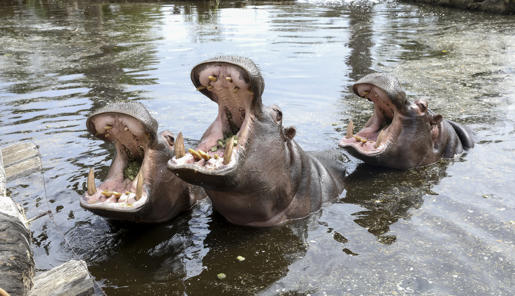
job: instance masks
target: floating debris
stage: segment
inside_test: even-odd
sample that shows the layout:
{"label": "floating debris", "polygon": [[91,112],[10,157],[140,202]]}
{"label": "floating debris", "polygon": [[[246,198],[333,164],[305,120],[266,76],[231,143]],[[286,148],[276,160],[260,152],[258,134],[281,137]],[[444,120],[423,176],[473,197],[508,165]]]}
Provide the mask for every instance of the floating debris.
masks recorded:
{"label": "floating debris", "polygon": [[217,276],[218,279],[222,280],[226,278],[226,274],[224,273],[218,273]]}

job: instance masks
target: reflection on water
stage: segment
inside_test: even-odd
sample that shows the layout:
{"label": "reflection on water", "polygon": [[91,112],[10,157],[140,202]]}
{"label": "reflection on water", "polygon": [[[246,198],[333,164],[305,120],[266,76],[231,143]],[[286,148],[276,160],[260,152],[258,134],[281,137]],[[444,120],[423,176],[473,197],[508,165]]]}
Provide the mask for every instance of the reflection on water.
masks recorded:
{"label": "reflection on water", "polygon": [[[29,139],[39,144],[44,168],[42,173],[9,182],[10,192],[31,218],[49,209],[54,213],[31,223],[37,270],[46,270],[74,257],[86,260],[95,279],[108,295],[202,295],[206,293],[236,295],[350,294],[509,295],[515,279],[514,216],[515,138],[515,53],[515,18],[395,3],[375,3],[368,1],[208,1],[160,3],[44,0],[40,1],[4,1],[0,14],[0,141],[2,145]],[[466,155],[408,172],[377,169],[350,160],[347,188],[337,203],[329,204],[311,217],[269,229],[252,229],[233,226],[212,211],[208,201],[171,222],[155,226],[111,223],[79,208],[78,198],[84,193],[87,170],[93,165],[100,179],[106,175],[112,153],[110,145],[94,139],[85,131],[85,117],[93,110],[114,100],[136,100],[148,106],[163,128],[197,139],[216,115],[215,105],[195,91],[188,76],[191,68],[200,61],[221,54],[238,54],[251,57],[260,65],[267,84],[263,99],[266,104],[278,103],[284,111],[284,124],[297,126],[297,141],[307,150],[323,150],[336,147],[350,118],[361,127],[371,115],[371,103],[352,95],[348,87],[365,74],[376,71],[391,72],[399,78],[410,97],[428,99],[430,107],[447,118],[468,124],[476,133],[478,145]],[[228,277],[222,281],[215,276],[223,271]]]}

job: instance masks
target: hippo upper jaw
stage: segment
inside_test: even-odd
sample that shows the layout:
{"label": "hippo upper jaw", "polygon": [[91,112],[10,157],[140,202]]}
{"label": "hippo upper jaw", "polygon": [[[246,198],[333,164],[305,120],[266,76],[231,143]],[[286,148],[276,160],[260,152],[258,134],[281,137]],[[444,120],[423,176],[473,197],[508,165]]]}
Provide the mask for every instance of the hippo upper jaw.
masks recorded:
{"label": "hippo upper jaw", "polygon": [[200,64],[192,69],[192,80],[197,89],[207,96],[218,105],[218,113],[216,118],[202,136],[196,149],[185,150],[183,144],[176,144],[175,156],[168,161],[168,168],[179,177],[189,183],[202,186],[206,188],[225,188],[231,185],[230,179],[237,171],[240,164],[245,159],[249,140],[252,136],[254,123],[262,114],[261,95],[263,84],[262,79],[255,65],[248,64],[246,60],[235,57],[220,57]]}
{"label": "hippo upper jaw", "polygon": [[354,125],[351,119],[347,129],[347,135],[339,142],[339,146],[345,149],[354,156],[368,162],[373,162],[394,148],[392,147],[401,133],[403,124],[407,119],[406,112],[409,108],[405,107],[406,100],[403,99],[403,93],[396,96],[391,94],[369,81],[359,82],[355,84],[353,89],[356,94],[369,100],[374,103],[374,111],[372,116],[358,133],[354,134]]}

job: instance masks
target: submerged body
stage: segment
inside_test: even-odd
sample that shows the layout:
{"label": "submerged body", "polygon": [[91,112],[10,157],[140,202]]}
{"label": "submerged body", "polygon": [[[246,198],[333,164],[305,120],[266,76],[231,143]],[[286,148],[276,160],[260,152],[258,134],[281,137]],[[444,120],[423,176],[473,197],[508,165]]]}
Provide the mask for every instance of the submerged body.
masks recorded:
{"label": "submerged body", "polygon": [[157,123],[144,106],[138,103],[114,103],[98,110],[89,117],[86,124],[89,132],[104,141],[113,143],[116,152],[106,178],[100,186],[96,188],[94,173],[91,168],[88,178],[87,191],[80,201],[82,207],[104,217],[119,220],[150,223],[162,222],[171,219],[194,205],[198,199],[204,198],[205,194],[202,189],[188,184],[178,178],[165,167],[169,158],[173,156],[175,140],[172,134],[168,131],[157,134]]}
{"label": "submerged body", "polygon": [[452,121],[443,119],[441,115],[436,114],[429,109],[426,101],[420,100],[413,102],[409,101],[396,78],[386,74],[374,73],[365,76],[353,85],[353,92],[359,96],[366,98],[374,103],[374,113],[363,129],[354,135],[352,120],[349,124],[346,137],[341,140],[339,144],[352,155],[370,164],[391,168],[406,169],[433,163],[442,158],[449,158],[466,150],[472,148],[474,144],[471,131],[466,127]]}
{"label": "submerged body", "polygon": [[261,96],[264,89],[264,81],[256,65],[247,58],[227,56],[208,60],[193,68],[191,77],[196,88],[218,104],[218,114],[216,119],[204,133],[196,150],[190,149],[188,153],[177,155],[169,161],[168,166],[177,176],[190,183],[204,187],[213,204],[213,208],[234,224],[253,226],[271,226],[280,224],[292,219],[302,218],[319,209],[322,203],[336,198],[343,190],[343,182],[345,171],[337,160],[306,152],[294,141],[295,131],[293,127],[286,128],[282,127],[282,111],[276,106],[266,107],[262,105]]}

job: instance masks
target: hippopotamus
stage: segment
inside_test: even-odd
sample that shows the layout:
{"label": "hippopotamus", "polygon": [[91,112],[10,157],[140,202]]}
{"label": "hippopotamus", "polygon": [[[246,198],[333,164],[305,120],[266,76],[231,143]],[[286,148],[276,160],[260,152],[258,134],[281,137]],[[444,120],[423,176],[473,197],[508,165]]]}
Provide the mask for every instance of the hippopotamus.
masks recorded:
{"label": "hippopotamus", "polygon": [[168,168],[184,181],[203,187],[212,202],[213,208],[233,224],[260,227],[277,225],[293,219],[302,218],[319,209],[324,202],[336,198],[343,190],[345,169],[337,159],[328,155],[306,152],[293,140],[297,130],[293,127],[282,127],[282,110],[276,105],[267,107],[263,106],[261,97],[264,90],[264,81],[257,66],[248,58],[232,56],[222,56],[202,62],[192,69],[191,78],[196,88],[219,106],[216,118],[203,134],[197,147],[182,154],[176,154],[168,163]]}
{"label": "hippopotamus", "polygon": [[175,152],[175,145],[184,141],[182,134],[178,135],[176,140],[171,132],[164,131],[157,135],[158,123],[142,104],[133,102],[120,102],[107,105],[91,114],[86,121],[86,125],[89,132],[96,137],[107,142],[113,143],[116,153],[110,167],[106,178],[100,186],[96,187],[94,172],[91,168],[87,180],[87,190],[80,201],[82,207],[106,218],[136,222],[155,223],[166,221],[189,209],[199,200],[206,196],[201,188],[188,184],[167,169],[167,162]]}
{"label": "hippopotamus", "polygon": [[353,134],[354,125],[351,119],[347,128],[347,134],[339,143],[348,153],[369,164],[390,168],[407,169],[430,164],[435,162],[442,158],[450,158],[474,146],[473,136],[471,130],[458,123],[443,118],[429,109],[427,101],[420,99],[413,102],[407,99],[406,95],[397,79],[389,74],[379,73],[374,73],[365,76],[356,82],[353,86],[354,93],[373,102],[374,106],[374,112],[363,128],[357,134]]}

